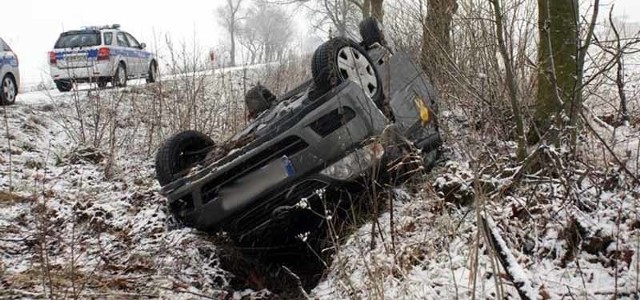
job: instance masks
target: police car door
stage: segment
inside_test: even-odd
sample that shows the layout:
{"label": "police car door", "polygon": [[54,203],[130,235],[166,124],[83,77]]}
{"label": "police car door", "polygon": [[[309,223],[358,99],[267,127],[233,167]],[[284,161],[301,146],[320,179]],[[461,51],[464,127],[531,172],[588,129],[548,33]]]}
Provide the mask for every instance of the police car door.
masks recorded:
{"label": "police car door", "polygon": [[[5,73],[11,71],[12,68],[18,68],[18,62],[17,58],[10,48],[8,44],[6,44],[0,37],[0,75],[1,77]],[[0,77],[0,81],[2,78]]]}
{"label": "police car door", "polygon": [[140,73],[138,72],[139,67],[137,62],[133,55],[133,51],[131,51],[131,47],[127,38],[124,32],[116,32],[117,49],[118,58],[124,61],[126,65],[127,77]]}
{"label": "police car door", "polygon": [[131,49],[133,55],[133,59],[135,59],[138,67],[136,73],[136,77],[143,77],[147,70],[146,53],[142,48],[141,44],[130,34],[125,32],[126,37],[127,36]]}
{"label": "police car door", "polygon": [[[0,37],[0,76],[2,76],[5,72],[5,65],[9,64],[9,59],[8,54],[9,48],[7,44]],[[2,79],[1,77],[0,80]]]}

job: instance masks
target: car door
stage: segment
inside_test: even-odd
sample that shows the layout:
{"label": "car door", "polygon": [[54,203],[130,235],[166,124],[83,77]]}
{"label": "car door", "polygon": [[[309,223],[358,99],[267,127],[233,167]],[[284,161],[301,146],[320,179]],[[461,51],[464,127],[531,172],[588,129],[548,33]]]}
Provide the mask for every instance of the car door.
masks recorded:
{"label": "car door", "polygon": [[8,72],[9,67],[8,64],[8,46],[1,37],[0,40],[0,81],[3,78],[5,73]]}
{"label": "car door", "polygon": [[130,34],[125,32],[125,34],[129,42],[133,56],[136,61],[138,68],[135,76],[142,77],[146,74],[148,64],[145,58],[145,52],[141,44]]}
{"label": "car door", "polygon": [[11,71],[14,72],[13,69],[17,69],[18,65],[18,61],[17,58],[12,51],[8,44],[4,42],[4,40],[0,38],[0,76],[4,76],[1,75]]}
{"label": "car door", "polygon": [[124,32],[116,32],[116,40],[119,57],[124,61],[127,67],[127,76],[129,77],[139,73],[139,65],[135,58],[134,59],[135,54],[132,50],[128,40]]}

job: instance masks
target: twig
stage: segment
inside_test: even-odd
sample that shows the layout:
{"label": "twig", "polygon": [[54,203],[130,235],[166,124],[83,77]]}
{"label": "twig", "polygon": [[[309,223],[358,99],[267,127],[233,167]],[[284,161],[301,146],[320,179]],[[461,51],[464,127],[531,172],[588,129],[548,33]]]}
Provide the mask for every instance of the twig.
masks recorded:
{"label": "twig", "polygon": [[517,155],[519,160],[523,160],[527,154],[526,149],[526,145],[527,143],[524,128],[523,120],[518,101],[518,89],[516,81],[512,58],[509,55],[504,37],[503,28],[503,20],[502,11],[499,0],[490,0],[494,8],[496,33],[500,52],[505,64],[505,79],[508,85],[509,97],[516,125],[518,145]]}
{"label": "twig", "polygon": [[511,280],[519,295],[523,300],[534,299],[536,298],[533,288],[533,284],[525,274],[523,269],[518,265],[515,258],[511,252],[507,247],[506,243],[496,230],[496,226],[489,216],[481,216],[481,226],[488,243],[494,251],[510,280]]}
{"label": "twig", "polygon": [[309,300],[312,299],[305,290],[302,284],[302,282],[299,276],[297,275],[287,267],[286,266],[282,266],[282,267],[288,275],[290,275],[295,281],[299,289],[300,293],[304,298]]}
{"label": "twig", "polygon": [[9,175],[8,173],[9,181],[9,192],[10,194],[13,189],[12,178],[13,177],[12,172],[13,166],[12,159],[11,138],[9,128],[8,116],[7,109],[7,105],[3,105],[4,118],[5,124],[5,130],[7,141],[8,146],[9,168],[8,167]]}
{"label": "twig", "polygon": [[613,156],[613,158],[622,170],[632,179],[635,184],[640,184],[640,179],[632,172],[627,168],[626,164],[621,161],[618,157],[614,151],[606,142],[593,127],[590,123],[588,119],[585,115],[583,110],[580,110],[580,116],[584,119],[585,123],[589,129],[604,146],[609,153]]}

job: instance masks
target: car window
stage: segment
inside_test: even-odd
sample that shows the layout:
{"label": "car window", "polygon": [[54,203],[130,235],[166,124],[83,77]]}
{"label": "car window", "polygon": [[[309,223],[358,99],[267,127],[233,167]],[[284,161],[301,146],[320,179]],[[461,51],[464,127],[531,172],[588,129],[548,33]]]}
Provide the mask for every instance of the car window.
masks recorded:
{"label": "car window", "polygon": [[11,49],[5,42],[1,37],[0,39],[0,51],[11,51]]}
{"label": "car window", "polygon": [[111,32],[105,32],[104,35],[104,45],[112,45],[113,35],[113,33]]}
{"label": "car window", "polygon": [[129,47],[130,46],[128,41],[126,37],[123,32],[118,32],[116,36],[117,44],[119,46],[125,47]]}
{"label": "car window", "polygon": [[96,46],[100,45],[102,41],[100,32],[96,31],[72,31],[61,34],[54,47],[55,49],[62,48],[87,47]]}
{"label": "car window", "polygon": [[126,34],[126,35],[128,39],[130,46],[134,48],[140,48],[140,44],[139,43],[131,34],[127,33]]}

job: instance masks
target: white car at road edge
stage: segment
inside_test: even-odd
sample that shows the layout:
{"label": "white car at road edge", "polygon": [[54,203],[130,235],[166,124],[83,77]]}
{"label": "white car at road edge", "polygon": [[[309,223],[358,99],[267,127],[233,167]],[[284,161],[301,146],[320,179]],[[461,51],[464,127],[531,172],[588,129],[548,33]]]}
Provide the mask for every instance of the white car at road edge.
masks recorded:
{"label": "white car at road edge", "polygon": [[154,54],[146,50],[146,43],[141,43],[130,34],[120,29],[118,24],[109,26],[93,27],[87,27],[80,30],[74,30],[61,33],[53,49],[49,54],[50,74],[59,91],[64,92],[71,90],[74,83],[95,83],[101,88],[105,88],[110,81],[113,87],[125,87],[128,79],[139,78],[145,78],[148,83],[156,82],[158,75],[158,64]]}
{"label": "white car at road edge", "polygon": [[6,42],[0,37],[0,101],[0,105],[9,105],[15,102],[18,90],[20,84],[19,63],[17,55],[12,50]]}

